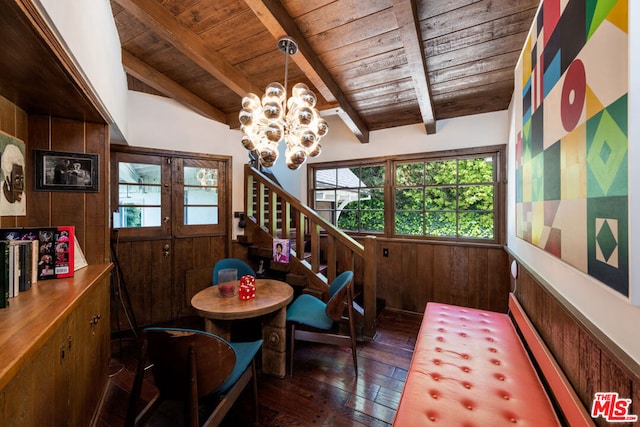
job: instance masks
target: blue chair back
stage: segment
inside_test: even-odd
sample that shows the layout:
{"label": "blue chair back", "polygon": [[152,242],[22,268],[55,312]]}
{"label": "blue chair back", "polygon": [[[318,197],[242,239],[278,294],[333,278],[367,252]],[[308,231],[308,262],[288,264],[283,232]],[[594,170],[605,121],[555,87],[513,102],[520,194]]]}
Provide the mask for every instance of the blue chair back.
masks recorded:
{"label": "blue chair back", "polygon": [[331,298],[350,281],[352,280],[353,276],[353,271],[345,271],[337,276],[330,285],[329,292]]}
{"label": "blue chair back", "polygon": [[[154,379],[163,397],[182,401],[185,397],[185,385],[189,384],[188,378],[193,373],[187,368],[192,367],[197,378],[197,388],[198,398],[207,395],[215,391],[231,374],[234,368],[237,357],[234,349],[229,343],[220,337],[203,331],[177,328],[146,328],[143,333],[146,341],[146,349],[149,359],[153,364]],[[190,361],[192,351],[194,359]],[[190,365],[195,362],[195,366]]]}
{"label": "blue chair back", "polygon": [[238,273],[238,279],[245,275],[251,275],[256,277],[255,271],[244,261],[240,259],[234,258],[228,258],[217,261],[214,266],[213,273],[212,281],[213,285],[218,285],[218,274],[219,270],[229,268],[233,268],[237,269]]}

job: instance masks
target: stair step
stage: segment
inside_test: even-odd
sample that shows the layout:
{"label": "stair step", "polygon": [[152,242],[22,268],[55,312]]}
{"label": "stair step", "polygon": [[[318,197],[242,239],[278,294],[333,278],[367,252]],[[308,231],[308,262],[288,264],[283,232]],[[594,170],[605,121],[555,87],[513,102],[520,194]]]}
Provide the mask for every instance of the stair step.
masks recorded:
{"label": "stair step", "polygon": [[306,276],[298,274],[292,273],[288,273],[286,276],[286,282],[293,286],[307,286],[307,280]]}
{"label": "stair step", "polygon": [[249,255],[252,256],[262,258],[266,258],[271,259],[273,255],[272,248],[268,248],[257,246],[250,246],[249,249]]}

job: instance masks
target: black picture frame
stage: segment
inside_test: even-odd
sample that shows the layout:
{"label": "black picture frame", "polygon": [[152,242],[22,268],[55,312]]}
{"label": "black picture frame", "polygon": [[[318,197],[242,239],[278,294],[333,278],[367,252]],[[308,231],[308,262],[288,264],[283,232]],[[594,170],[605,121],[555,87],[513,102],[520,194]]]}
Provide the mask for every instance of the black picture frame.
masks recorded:
{"label": "black picture frame", "polygon": [[99,192],[98,168],[99,164],[99,158],[98,154],[93,154],[40,150],[34,150],[35,176],[35,191],[42,191],[90,192]]}

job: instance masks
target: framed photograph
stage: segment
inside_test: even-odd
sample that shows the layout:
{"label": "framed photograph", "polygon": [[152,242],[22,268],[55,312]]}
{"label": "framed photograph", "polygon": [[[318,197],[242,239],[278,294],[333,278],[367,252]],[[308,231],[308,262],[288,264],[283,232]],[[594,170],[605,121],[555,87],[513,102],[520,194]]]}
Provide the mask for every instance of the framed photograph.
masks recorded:
{"label": "framed photograph", "polygon": [[60,191],[83,192],[95,192],[99,191],[98,172],[98,155],[94,154],[76,153],[40,150],[34,150],[36,174],[35,191]]}
{"label": "framed photograph", "polygon": [[289,264],[290,252],[289,240],[285,239],[273,239],[273,254],[272,261],[278,263]]}

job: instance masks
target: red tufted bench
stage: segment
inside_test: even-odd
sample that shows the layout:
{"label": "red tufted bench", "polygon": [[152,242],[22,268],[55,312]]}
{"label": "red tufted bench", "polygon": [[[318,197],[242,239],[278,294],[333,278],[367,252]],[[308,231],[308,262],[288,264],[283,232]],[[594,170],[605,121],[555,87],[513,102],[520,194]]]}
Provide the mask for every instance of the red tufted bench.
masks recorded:
{"label": "red tufted bench", "polygon": [[[515,328],[511,317],[506,314],[437,303],[428,303],[418,337],[400,402],[394,421],[395,427],[414,426],[521,426],[544,427],[562,425]],[[571,414],[566,415],[573,425],[593,425],[583,408],[578,417],[580,424],[574,424]],[[572,395],[574,402],[579,399]]]}

